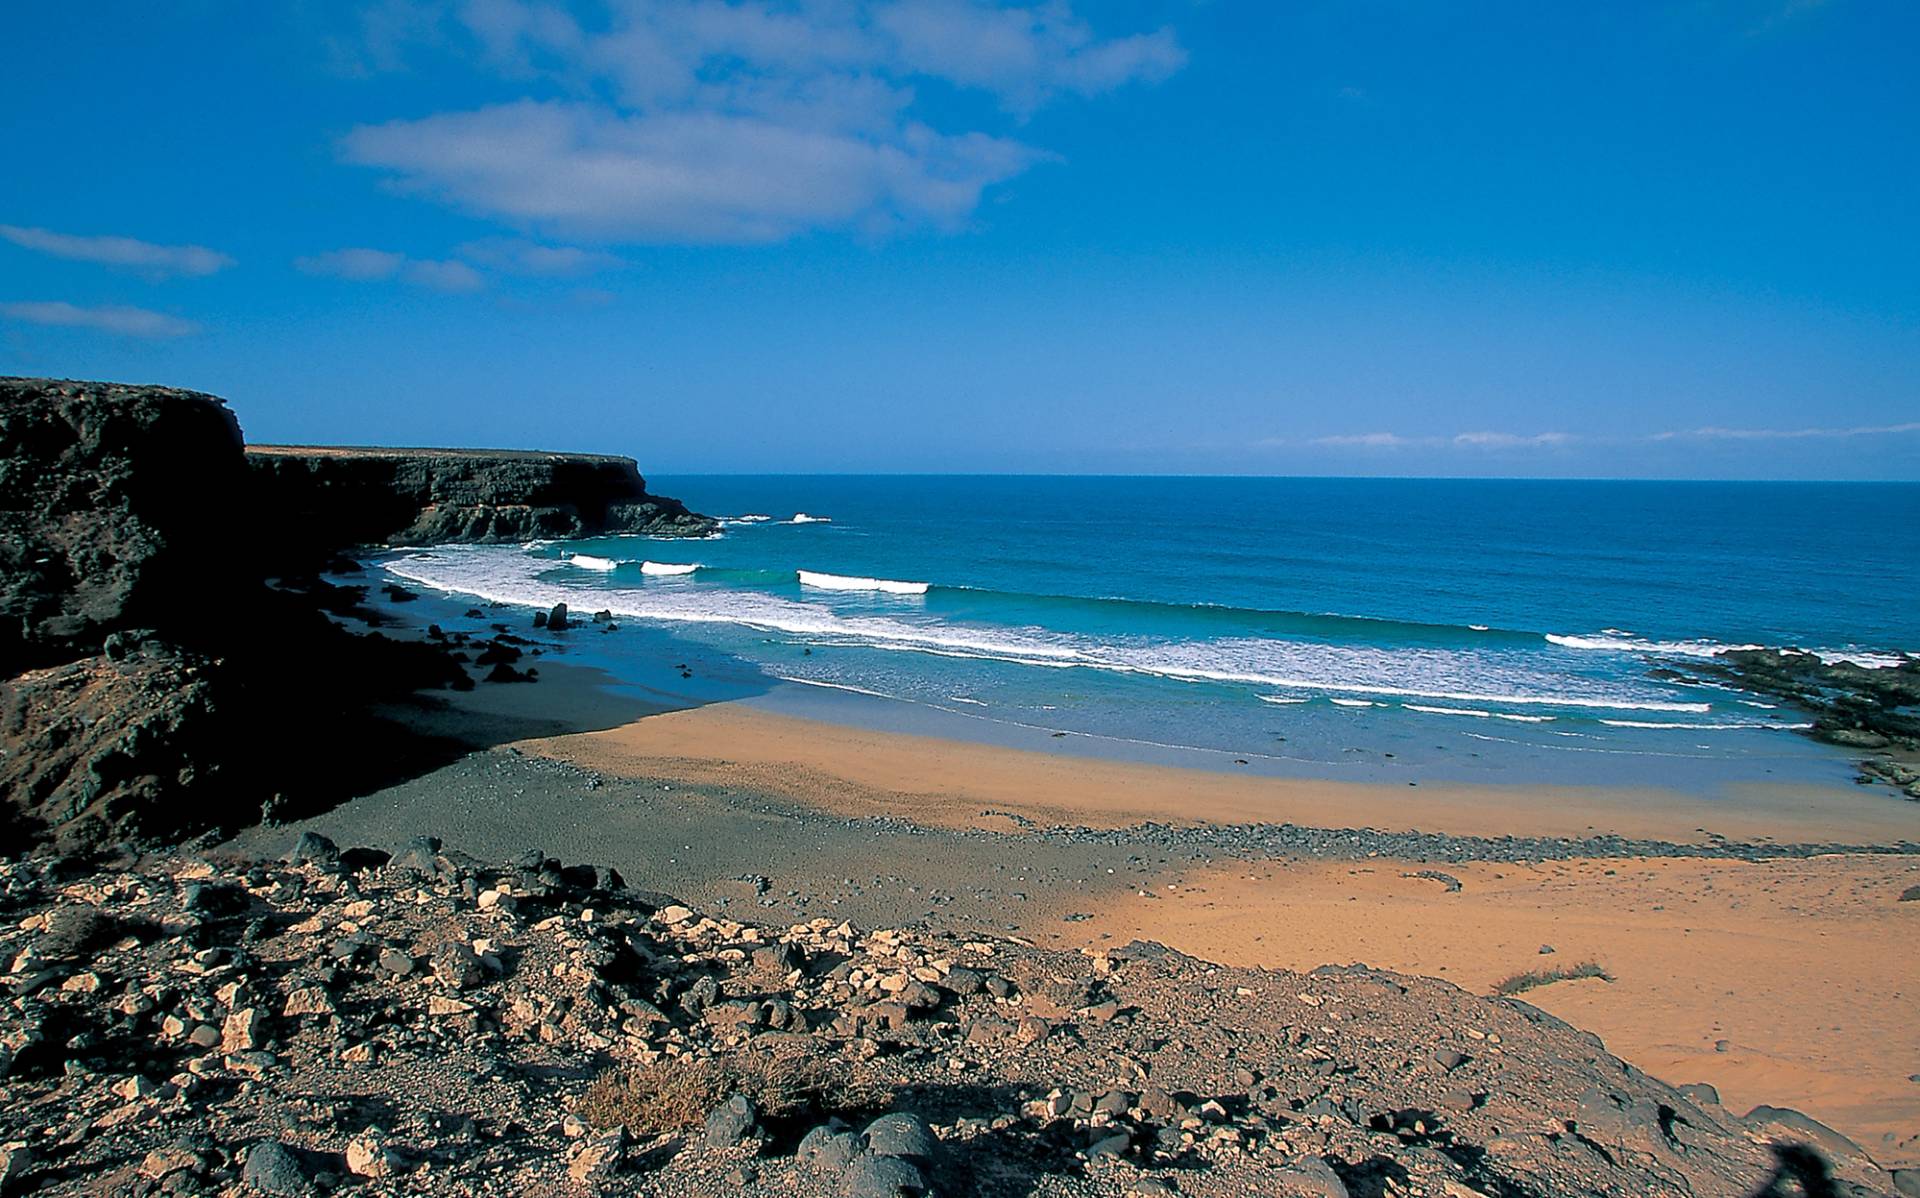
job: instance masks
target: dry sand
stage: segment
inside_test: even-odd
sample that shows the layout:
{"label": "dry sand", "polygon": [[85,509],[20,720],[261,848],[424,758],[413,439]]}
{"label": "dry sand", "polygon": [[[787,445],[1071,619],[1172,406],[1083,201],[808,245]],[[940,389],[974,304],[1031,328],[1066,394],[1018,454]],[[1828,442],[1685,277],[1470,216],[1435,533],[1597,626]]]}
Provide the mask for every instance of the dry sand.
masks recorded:
{"label": "dry sand", "polygon": [[1153,890],[1106,904],[1073,931],[1100,941],[1156,940],[1218,963],[1293,968],[1352,962],[1443,978],[1482,994],[1516,974],[1596,962],[1613,978],[1555,982],[1526,992],[1523,999],[1602,1037],[1611,1051],[1670,1083],[1709,1081],[1736,1112],[1760,1103],[1794,1106],[1855,1137],[1887,1165],[1920,1165],[1920,1043],[1913,1002],[1920,997],[1920,902],[1899,902],[1902,890],[1920,883],[1920,862],[1910,857],[1837,856],[1761,862],[1685,859],[1583,860],[1524,865],[1475,863],[1437,867],[1462,883],[1456,894],[1439,881],[1408,875],[1433,866],[1396,861],[1235,863],[1157,879]]}
{"label": "dry sand", "polygon": [[[1221,963],[1305,968],[1349,961],[1444,978],[1481,993],[1515,973],[1596,960],[1615,980],[1562,981],[1528,992],[1525,999],[1603,1037],[1611,1050],[1669,1082],[1709,1081],[1737,1111],[1761,1102],[1798,1107],[1859,1139],[1887,1165],[1920,1165],[1920,1030],[1911,1013],[1920,982],[1911,945],[1920,941],[1920,903],[1899,903],[1899,893],[1920,881],[1920,860],[1862,855],[1762,862],[1674,859],[1446,865],[1463,889],[1405,875],[1428,866],[1399,862],[1271,862],[1169,867],[1140,890],[1049,895],[1018,918],[1034,937],[1056,945],[1149,938]],[[1781,842],[1888,843],[1920,837],[1920,809],[1874,790],[1749,788],[1732,802],[1668,792],[1572,787],[1387,786],[1253,777],[1119,763],[856,729],[722,705],[650,717],[604,730],[522,742],[522,749],[616,775],[740,788],[842,815],[899,815],[928,826],[1009,828],[1008,812],[1043,823],[1114,827],[1143,822],[1273,822],[1478,835],[1580,836],[1598,832],[1691,843],[1710,835]]]}

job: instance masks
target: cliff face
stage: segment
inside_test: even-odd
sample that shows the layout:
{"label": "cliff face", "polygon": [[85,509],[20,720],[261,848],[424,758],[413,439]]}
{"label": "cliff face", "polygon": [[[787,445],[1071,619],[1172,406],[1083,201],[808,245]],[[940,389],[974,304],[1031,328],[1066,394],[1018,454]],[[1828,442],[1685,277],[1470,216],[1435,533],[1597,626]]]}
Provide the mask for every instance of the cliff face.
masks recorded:
{"label": "cliff face", "polygon": [[359,741],[384,731],[366,714],[370,704],[428,686],[472,686],[459,660],[442,647],[349,633],[322,614],[323,595],[265,582],[312,572],[339,551],[361,545],[506,540],[629,531],[703,533],[715,523],[648,492],[630,459],[532,453],[417,450],[244,449],[239,424],[220,398],[172,388],[0,377],[0,850],[42,836],[70,846],[128,837],[158,841],[253,821],[266,806],[298,809],[359,784],[313,765],[299,742],[318,726]]}
{"label": "cliff face", "polygon": [[245,473],[239,426],[223,401],[210,395],[169,388],[0,378],[0,676],[98,649],[106,633],[131,626],[173,625],[195,618],[208,596],[245,573],[231,554]]}
{"label": "cliff face", "polygon": [[349,546],[505,542],[624,533],[700,536],[716,529],[714,520],[691,512],[679,501],[650,494],[632,458],[520,451],[251,446],[246,451],[256,512],[268,522],[266,537],[297,536],[333,552]]}

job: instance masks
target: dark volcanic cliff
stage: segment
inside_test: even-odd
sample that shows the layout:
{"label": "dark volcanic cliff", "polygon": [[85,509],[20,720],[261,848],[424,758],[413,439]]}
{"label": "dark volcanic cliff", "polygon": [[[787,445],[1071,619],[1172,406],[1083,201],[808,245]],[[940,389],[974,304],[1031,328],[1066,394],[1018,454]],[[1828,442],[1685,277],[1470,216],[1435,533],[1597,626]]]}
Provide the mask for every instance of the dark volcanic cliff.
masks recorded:
{"label": "dark volcanic cliff", "polygon": [[164,840],[255,820],[265,808],[297,810],[361,784],[323,766],[285,767],[309,728],[322,727],[363,742],[388,732],[368,715],[369,705],[426,686],[472,686],[457,656],[440,647],[347,632],[320,609],[351,594],[297,581],[339,552],[359,545],[519,539],[610,532],[705,533],[714,522],[647,491],[631,459],[487,451],[277,449],[247,453],[235,418],[218,397],[174,388],[0,377],[0,846],[43,836],[71,846],[124,838]]}
{"label": "dark volcanic cliff", "polygon": [[246,449],[257,510],[270,522],[268,536],[296,535],[331,552],[348,546],[504,542],[626,533],[699,536],[715,530],[715,520],[691,512],[677,500],[649,494],[633,459],[615,456],[518,451],[274,446],[258,445]]}

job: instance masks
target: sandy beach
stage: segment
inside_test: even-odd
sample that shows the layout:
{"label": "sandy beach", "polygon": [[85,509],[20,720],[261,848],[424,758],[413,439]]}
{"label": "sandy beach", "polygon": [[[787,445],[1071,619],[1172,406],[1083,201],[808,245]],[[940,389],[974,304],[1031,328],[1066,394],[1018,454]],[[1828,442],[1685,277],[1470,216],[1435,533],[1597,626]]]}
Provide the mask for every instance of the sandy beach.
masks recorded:
{"label": "sandy beach", "polygon": [[1050,754],[921,736],[880,732],[775,714],[735,702],[668,713],[592,732],[539,740],[527,746],[542,754],[615,773],[757,789],[845,815],[889,814],[945,827],[1006,827],[1006,812],[1043,824],[1119,827],[1150,821],[1177,823],[1293,823],[1318,827],[1364,827],[1481,836],[1580,836],[1603,834],[1691,843],[1717,836],[1742,841],[1875,844],[1920,837],[1920,806],[1888,801],[1884,793],[1857,788],[1800,788],[1749,784],[1724,801],[1664,790],[1560,786],[1396,786],[1309,779],[1242,777],[1210,771],[1106,761],[1068,751]]}
{"label": "sandy beach", "polygon": [[[1353,962],[1444,979],[1479,994],[1522,972],[1595,962],[1611,979],[1560,980],[1526,991],[1524,999],[1602,1037],[1610,1050],[1670,1083],[1709,1082],[1735,1112],[1760,1103],[1797,1107],[1855,1137],[1887,1165],[1920,1164],[1920,1035],[1905,1016],[1915,983],[1909,945],[1920,928],[1920,903],[1899,900],[1920,878],[1920,856],[1861,853],[1740,860],[1720,841],[1889,845],[1920,833],[1920,809],[1866,789],[1803,793],[1756,789],[1726,800],[1596,788],[1406,788],[1252,778],[1015,750],[847,728],[727,704],[647,715],[604,694],[594,673],[548,662],[539,686],[485,689],[413,718],[443,734],[462,728],[494,744],[455,765],[304,823],[339,838],[396,844],[421,827],[451,829],[450,843],[483,857],[532,846],[609,863],[676,893],[727,908],[1007,931],[1052,947],[1101,947],[1147,938],[1221,964],[1304,968]],[[1722,856],[1479,860],[1392,857],[1395,837],[1411,829],[1457,837],[1624,835]],[[1176,824],[1267,822],[1380,830],[1333,855],[1224,854],[1217,845],[1112,832],[1148,821]],[[1036,834],[1035,825],[1109,830],[1098,834]]]}

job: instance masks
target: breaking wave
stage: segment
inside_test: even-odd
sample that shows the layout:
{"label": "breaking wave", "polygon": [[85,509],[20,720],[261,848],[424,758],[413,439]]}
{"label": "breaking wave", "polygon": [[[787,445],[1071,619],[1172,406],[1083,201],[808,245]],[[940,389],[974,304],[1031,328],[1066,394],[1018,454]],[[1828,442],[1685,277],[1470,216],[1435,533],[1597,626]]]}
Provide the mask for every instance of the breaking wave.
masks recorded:
{"label": "breaking wave", "polygon": [[860,577],[851,577],[798,569],[797,574],[800,584],[821,589],[841,591],[871,591],[903,595],[924,595],[929,587],[929,583]]}

